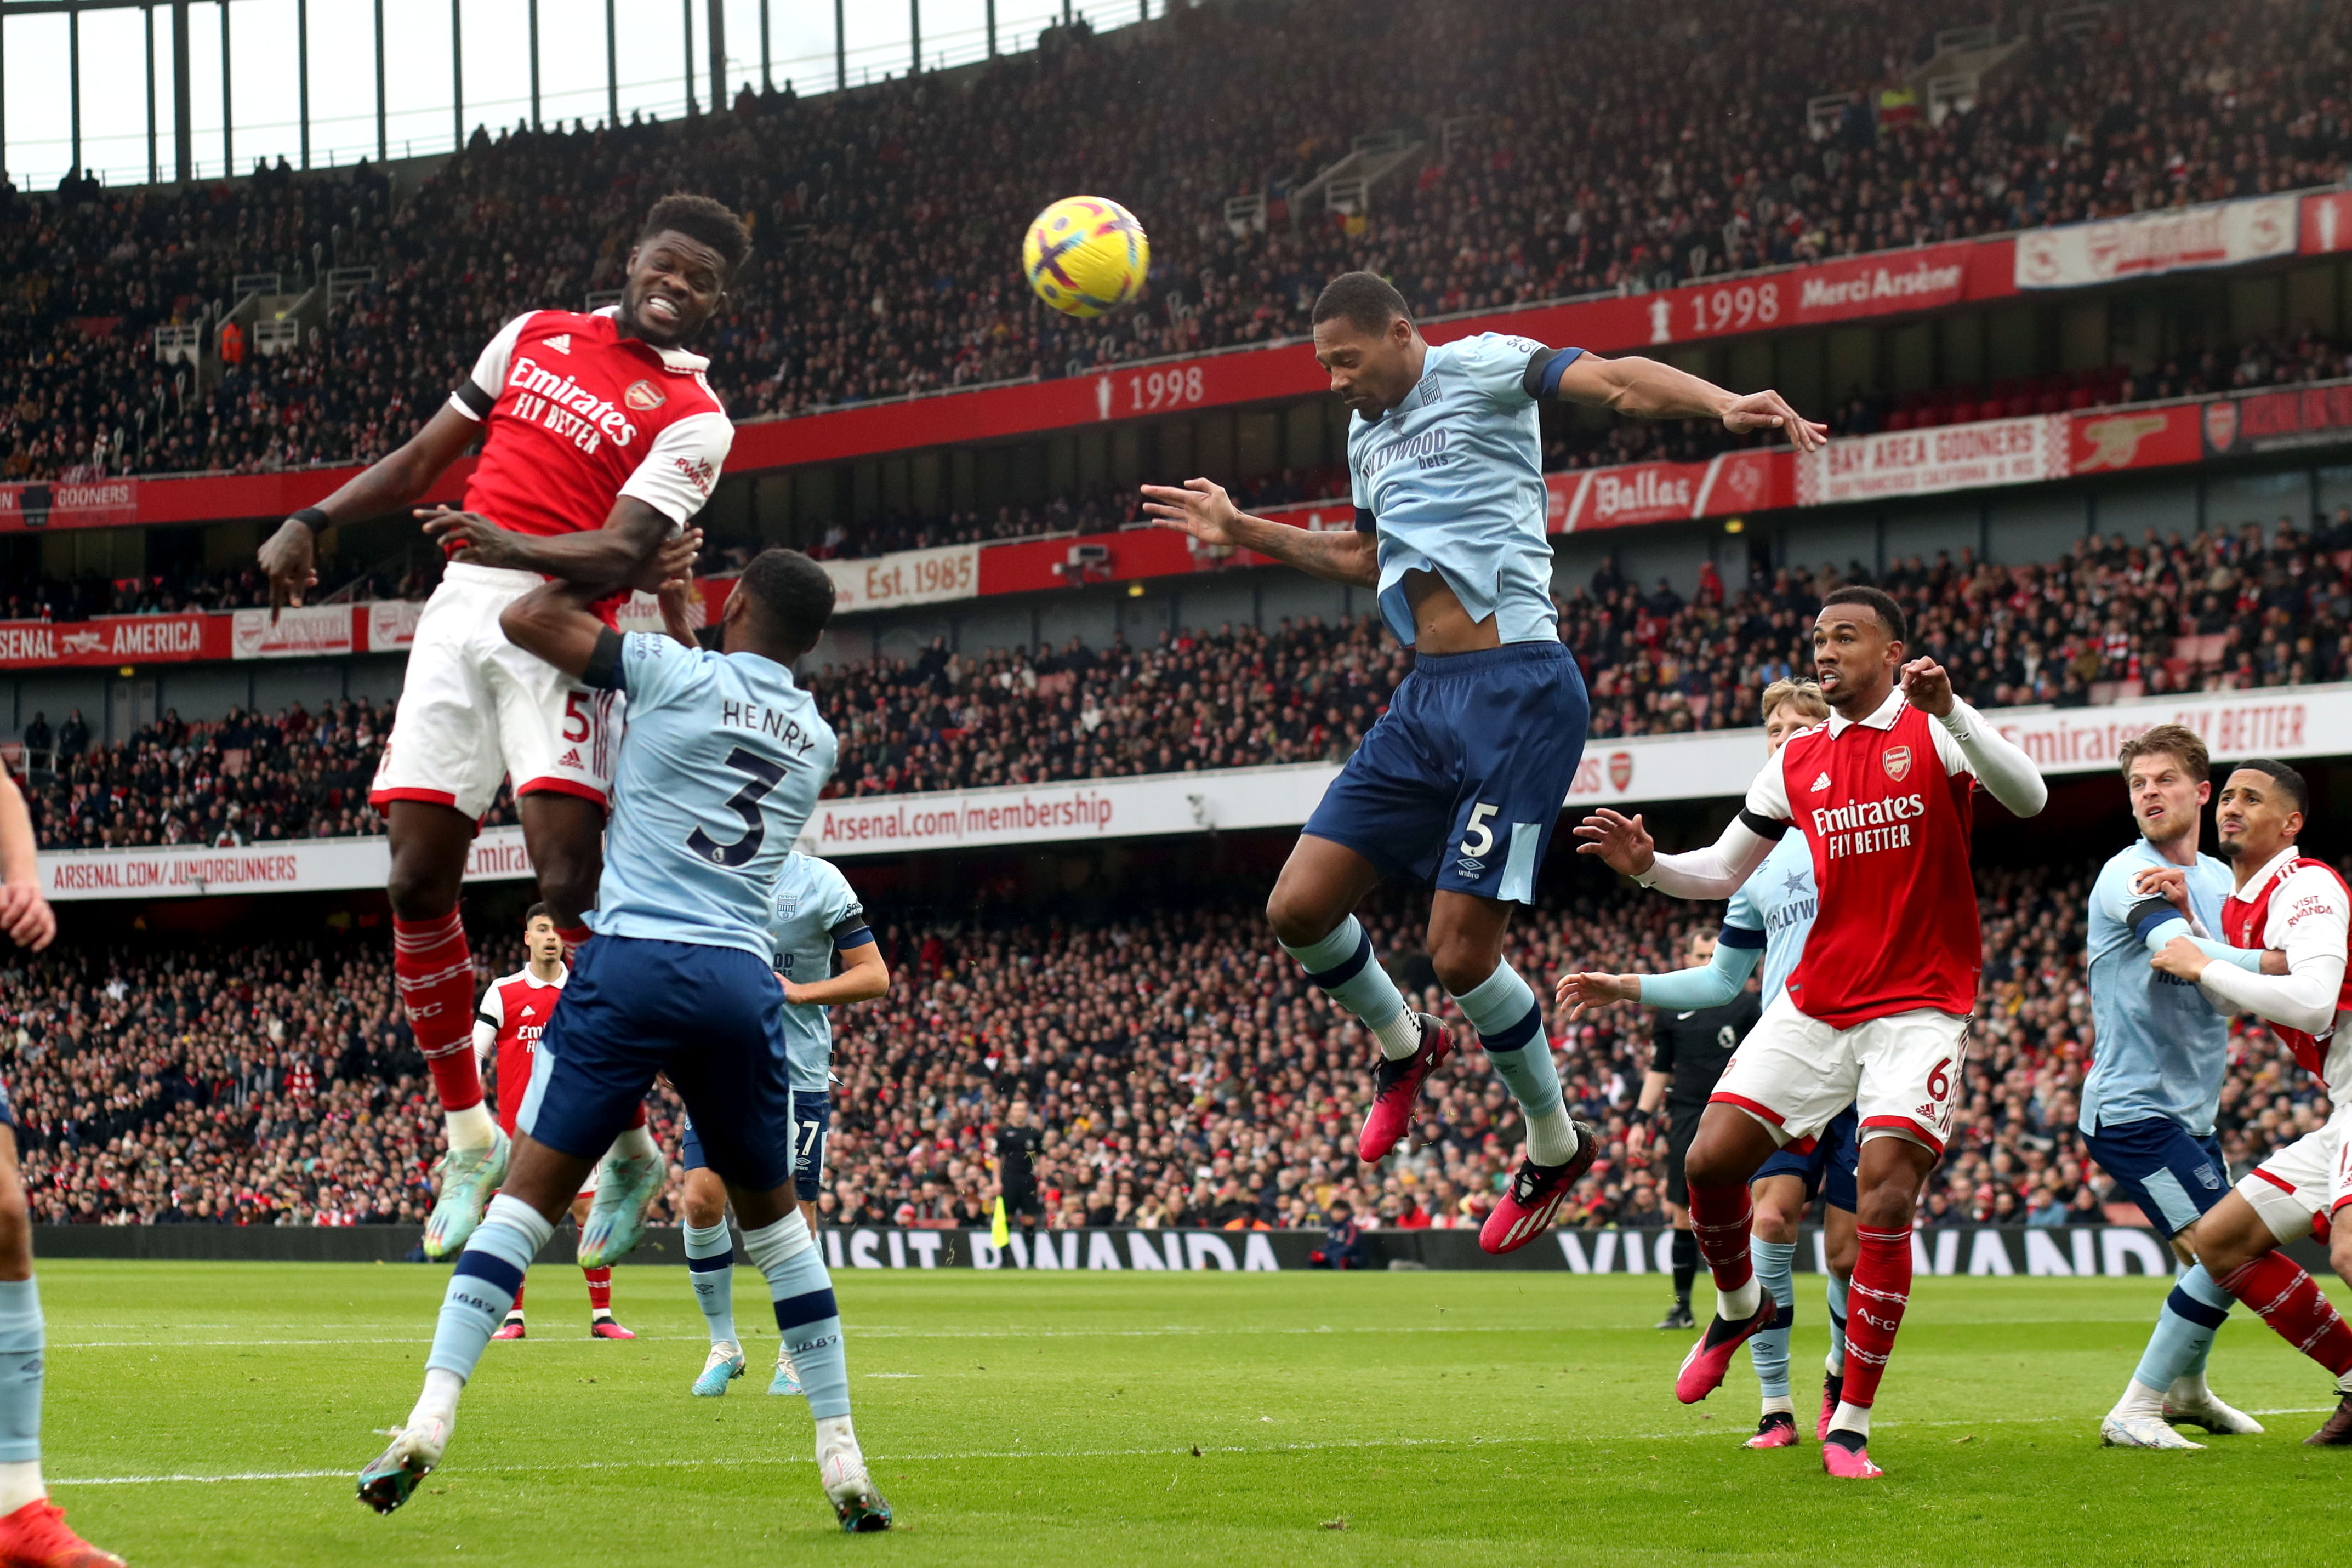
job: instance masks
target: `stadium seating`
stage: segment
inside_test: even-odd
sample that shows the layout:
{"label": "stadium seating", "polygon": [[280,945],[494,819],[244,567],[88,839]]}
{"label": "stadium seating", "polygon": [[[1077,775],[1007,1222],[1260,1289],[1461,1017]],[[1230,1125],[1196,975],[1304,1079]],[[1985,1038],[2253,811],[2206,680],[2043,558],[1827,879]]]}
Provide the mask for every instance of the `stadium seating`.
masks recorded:
{"label": "stadium seating", "polygon": [[[1432,1080],[1412,1151],[1370,1174],[1352,1155],[1371,1045],[1280,956],[1253,905],[1223,904],[1087,928],[913,929],[875,911],[896,981],[887,999],[835,1012],[840,1075],[824,1211],[832,1222],[978,1228],[987,1214],[984,1133],[1016,1096],[1029,1099],[1050,1135],[1041,1177],[1055,1225],[1314,1225],[1336,1197],[1389,1225],[1475,1225],[1508,1175],[1520,1134],[1511,1105],[1418,956],[1419,900],[1381,898],[1366,922],[1407,985],[1452,1019],[1464,1051]],[[11,963],[0,1022],[16,1046],[9,1075],[37,1217],[58,1223],[419,1223],[441,1125],[395,998],[382,930],[298,942],[76,944]],[[2073,1124],[2093,1040],[2078,977],[2088,865],[1980,873],[1988,962],[1978,1008],[1981,1034],[1950,1157],[1936,1176],[1924,1221],[2103,1222],[2112,1184],[2083,1155]],[[1661,1167],[1627,1162],[1622,1137],[1647,1057],[1646,1014],[1623,1007],[1549,1027],[1575,1112],[1607,1128],[1612,1145],[1560,1221],[1577,1227],[1659,1225]],[[1545,988],[1565,967],[1647,970],[1671,966],[1689,929],[1713,929],[1714,911],[1586,881],[1514,928],[1508,957]],[[2219,1126],[2233,1174],[2318,1123],[2326,1103],[2265,1032],[2235,1039]],[[520,967],[519,944],[501,932],[478,944],[480,979]],[[656,1135],[675,1151],[677,1106],[657,1094]]]}
{"label": "stadium seating", "polygon": [[[2210,7],[2173,0],[2109,9],[2103,29],[2040,39],[1987,83],[1977,109],[1883,131],[1866,117],[1816,142],[1804,130],[1810,96],[1875,85],[1951,16],[1928,0],[1727,12],[1696,0],[1587,7],[1566,50],[1554,6],[1519,0],[1447,14],[1442,56],[1411,46],[1423,8],[1399,3],[1334,30],[1301,5],[1191,9],[1152,38],[1094,39],[1077,26],[965,82],[924,78],[825,98],[740,97],[731,112],[674,124],[478,135],[417,191],[397,194],[380,169],[126,192],[73,187],[34,198],[0,186],[0,270],[23,282],[0,311],[0,351],[24,372],[0,419],[0,476],[258,469],[379,455],[438,403],[506,314],[614,287],[632,225],[658,193],[690,185],[730,200],[756,222],[761,256],[713,345],[714,379],[740,415],[793,412],[942,386],[1078,373],[1103,363],[1296,335],[1321,280],[1355,264],[1391,273],[1423,314],[1476,308],[2336,181],[2348,148],[2332,62],[2345,47],[2337,10],[2303,7],[2261,28],[2213,28]],[[1019,225],[1048,199],[1084,187],[1117,193],[1154,228],[1155,281],[1142,308],[1081,324],[1034,308],[1012,267]],[[247,272],[313,279],[319,265],[374,268],[376,281],[289,352],[249,355],[205,396],[152,358],[151,329],[194,319]],[[1288,200],[1363,132],[1453,124],[1449,155],[1351,220],[1304,203],[1294,231]],[[1227,228],[1226,197],[1266,195],[1267,232]],[[1697,80],[1707,82],[1708,112],[1687,120],[1659,110]],[[2007,394],[2066,407],[2075,387]]]}
{"label": "stadium seating", "polygon": [[[999,649],[967,656],[936,643],[919,657],[827,667],[808,680],[843,744],[830,795],[875,795],[1345,758],[1411,663],[1369,615],[1349,622],[1189,630],[1150,647]],[[1936,656],[1979,706],[2094,705],[2175,691],[2267,686],[2342,679],[2352,667],[2352,508],[2316,533],[2258,526],[2166,542],[2083,539],[2065,559],[2013,569],[1945,558],[1895,563],[1882,583],[1914,608],[1911,647]],[[28,738],[30,796],[44,844],[54,849],[327,836],[382,831],[363,795],[390,716],[364,700],[207,726],[166,718],[123,743],[57,757],[57,739]],[[1755,695],[1772,678],[1811,668],[1807,619],[1838,570],[1786,570],[1728,596],[1710,570],[1691,601],[1662,582],[1645,590],[1606,563],[1561,603],[1563,640],[1577,653],[1592,693],[1595,738],[1753,726]],[[488,821],[512,820],[502,795]]]}

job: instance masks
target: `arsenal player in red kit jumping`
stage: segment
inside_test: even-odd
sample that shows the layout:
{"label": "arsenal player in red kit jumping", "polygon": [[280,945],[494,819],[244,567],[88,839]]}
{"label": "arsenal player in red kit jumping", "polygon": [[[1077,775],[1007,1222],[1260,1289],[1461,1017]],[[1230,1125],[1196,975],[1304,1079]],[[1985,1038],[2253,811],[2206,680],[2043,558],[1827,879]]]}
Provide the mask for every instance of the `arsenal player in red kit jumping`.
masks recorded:
{"label": "arsenal player in red kit jumping", "polygon": [[1974,784],[2021,817],[2039,813],[2048,792],[2032,760],[1954,694],[1948,674],[1931,659],[1904,660],[1905,617],[1894,600],[1874,589],[1853,586],[1828,594],[1813,631],[1817,675],[1831,717],[1789,738],[1750,787],[1742,810],[1712,848],[1658,856],[1640,818],[1602,810],[1579,828],[1580,848],[1645,884],[1684,898],[1725,898],[1743,883],[1792,822],[1806,835],[1819,891],[1819,913],[1799,966],[1725,1068],[1685,1159],[1693,1230],[1717,1287],[1717,1312],[1677,1375],[1676,1397],[1694,1404],[1720,1385],[1735,1350],[1776,1316],[1749,1266],[1749,1177],[1782,1145],[1808,1141],[1851,1103],[1860,1113],[1857,1232],[1843,1396],[1822,1445],[1823,1466],[1833,1477],[1877,1478],[1866,1450],[1870,1411],[1908,1298],[1914,1204],[1943,1150],[1960,1091],[1982,947],[1969,854]]}
{"label": "arsenal player in red kit jumping", "polygon": [[[731,442],[731,423],[703,375],[708,361],[686,350],[717,310],[750,243],[737,216],[714,200],[680,193],[656,203],[630,255],[622,302],[598,313],[527,310],[500,329],[446,404],[402,447],[281,526],[259,552],[276,601],[297,604],[312,583],[316,532],[411,506],[467,446],[483,442],[461,510],[419,510],[427,532],[450,552],[450,561],[415,630],[396,718],[370,796],[388,820],[396,981],[418,1047],[429,1064],[448,1125],[440,1195],[424,1238],[428,1256],[460,1250],[505,1174],[509,1145],[487,1111],[469,1036],[474,977],[457,899],[471,841],[502,778],[509,779],[541,892],[570,951],[589,936],[583,919],[595,900],[620,697],[585,686],[508,642],[499,632],[500,611],[550,576],[618,590],[652,586],[688,570],[698,536],[683,528],[708,499]],[[609,1262],[634,1244],[667,1164],[640,1124],[615,1142],[580,1251],[583,1267]]]}

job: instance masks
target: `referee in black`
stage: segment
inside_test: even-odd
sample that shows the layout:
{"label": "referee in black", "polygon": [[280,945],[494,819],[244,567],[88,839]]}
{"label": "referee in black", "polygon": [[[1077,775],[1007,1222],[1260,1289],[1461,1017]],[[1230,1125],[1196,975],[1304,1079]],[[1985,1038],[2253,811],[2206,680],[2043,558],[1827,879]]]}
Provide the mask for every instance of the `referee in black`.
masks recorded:
{"label": "referee in black", "polygon": [[[1653,1016],[1654,1055],[1638,1097],[1637,1116],[1627,1133],[1627,1157],[1639,1158],[1654,1120],[1662,1123],[1667,1150],[1665,1199],[1674,1229],[1672,1249],[1675,1302],[1657,1328],[1692,1329],[1691,1292],[1697,1264],[1697,1251],[1691,1227],[1685,1159],[1712,1091],[1738,1044],[1760,1017],[1760,1003],[1755,992],[1744,988],[1735,998],[1717,1007],[1692,1011],[1656,1010]],[[1688,965],[1704,967],[1711,963],[1717,940],[1712,931],[1694,932],[1688,946]]]}
{"label": "referee in black", "polygon": [[1005,1124],[996,1132],[992,1165],[1009,1222],[1017,1217],[1024,1234],[1032,1236],[1047,1218],[1036,1183],[1035,1162],[1044,1146],[1042,1130],[1030,1124],[1030,1108],[1025,1101],[1016,1100],[1011,1104]]}

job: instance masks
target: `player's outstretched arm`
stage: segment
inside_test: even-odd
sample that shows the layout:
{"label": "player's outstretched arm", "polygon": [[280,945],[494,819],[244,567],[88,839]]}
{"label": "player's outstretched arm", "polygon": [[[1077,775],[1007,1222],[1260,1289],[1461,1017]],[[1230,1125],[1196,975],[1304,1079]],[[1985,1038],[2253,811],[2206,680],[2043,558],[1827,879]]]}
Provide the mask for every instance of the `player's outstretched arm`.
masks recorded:
{"label": "player's outstretched arm", "polygon": [[839,951],[844,971],[824,980],[800,985],[785,979],[782,983],[786,1001],[793,1004],[832,1006],[873,999],[887,994],[890,981],[888,969],[877,943],[870,942]]}
{"label": "player's outstretched arm", "polygon": [[1803,419],[1776,391],[1740,395],[1672,366],[1639,356],[1604,359],[1587,350],[1560,371],[1557,395],[1563,401],[1606,408],[1635,418],[1718,418],[1732,434],[1767,429],[1782,431],[1800,452],[1816,451],[1829,440],[1827,425]]}
{"label": "player's outstretched arm", "polygon": [[444,405],[414,436],[317,504],[290,516],[260,548],[257,563],[270,581],[272,606],[300,605],[308,590],[315,584],[315,544],[317,533],[331,526],[387,515],[412,506],[479,434],[479,423],[453,408]]}
{"label": "player's outstretched arm", "polygon": [[1185,532],[1209,545],[1246,549],[1326,580],[1362,587],[1376,587],[1380,579],[1375,536],[1354,531],[1317,532],[1273,522],[1242,512],[1231,501],[1223,488],[1205,478],[1193,478],[1181,487],[1151,485],[1141,486],[1146,513],[1158,524]]}
{"label": "player's outstretched arm", "polygon": [[690,528],[671,539],[672,518],[635,495],[618,497],[603,527],[596,530],[549,537],[522,535],[505,528],[478,515],[446,507],[417,509],[426,535],[437,543],[462,545],[455,559],[470,564],[535,571],[584,584],[602,595],[626,587],[655,589],[672,573],[665,570],[664,547],[689,539],[698,548],[700,532]]}
{"label": "player's outstretched arm", "polygon": [[28,808],[13,778],[0,768],[0,926],[17,946],[38,951],[47,947],[56,934],[56,918],[40,888],[37,841]]}
{"label": "player's outstretched arm", "polygon": [[1728,898],[1766,858],[1776,840],[1749,826],[1745,811],[1733,819],[1716,845],[1679,854],[1659,855],[1639,813],[1630,818],[1603,807],[1575,829],[1579,853],[1598,855],[1615,871],[1674,896],[1690,899]]}

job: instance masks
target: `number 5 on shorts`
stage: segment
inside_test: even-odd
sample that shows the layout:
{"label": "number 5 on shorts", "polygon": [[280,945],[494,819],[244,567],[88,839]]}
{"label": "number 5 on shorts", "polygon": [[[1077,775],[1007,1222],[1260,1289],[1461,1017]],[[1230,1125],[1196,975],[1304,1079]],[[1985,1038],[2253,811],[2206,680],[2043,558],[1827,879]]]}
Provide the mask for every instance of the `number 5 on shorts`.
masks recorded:
{"label": "number 5 on shorts", "polygon": [[1468,831],[1460,845],[1460,853],[1469,858],[1482,858],[1491,852],[1496,841],[1486,821],[1498,813],[1499,806],[1482,802],[1475,805],[1467,822]]}

